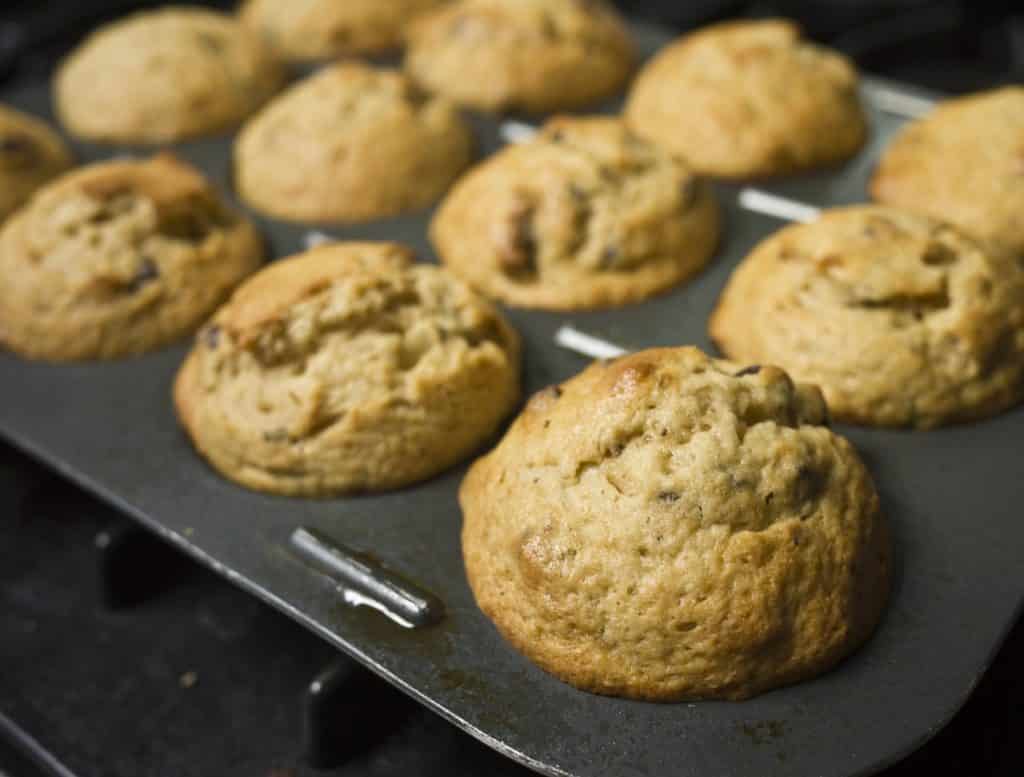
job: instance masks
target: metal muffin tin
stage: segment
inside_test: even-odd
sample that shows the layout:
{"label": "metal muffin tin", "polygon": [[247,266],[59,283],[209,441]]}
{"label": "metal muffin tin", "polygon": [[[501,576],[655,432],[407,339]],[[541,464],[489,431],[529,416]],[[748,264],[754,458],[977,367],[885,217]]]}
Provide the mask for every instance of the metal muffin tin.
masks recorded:
{"label": "metal muffin tin", "polygon": [[[687,777],[850,777],[872,773],[905,755],[933,735],[964,702],[1015,618],[1024,595],[1024,409],[983,422],[923,433],[839,427],[859,448],[874,474],[895,534],[895,581],[890,604],[875,637],[855,655],[819,679],[774,691],[742,703],[655,704],[601,697],[575,690],[542,672],[508,646],[474,604],[461,563],[456,492],[464,466],[420,485],[387,494],[317,501],[273,497],[250,492],[220,478],[195,454],[175,421],[170,400],[170,383],[187,347],[185,343],[142,358],[102,364],[44,365],[0,353],[0,433],[234,582],[292,617],[488,745],[542,773],[554,775],[681,775]],[[708,269],[690,283],[652,301],[617,310],[568,316],[517,310],[507,311],[525,342],[525,387],[528,393],[577,373],[587,360],[554,345],[553,334],[565,322],[629,348],[690,343],[712,350],[705,331],[707,317],[731,270],[755,243],[782,225],[778,220],[738,208],[736,187],[718,187],[727,214],[722,246]],[[864,201],[867,174],[900,120],[879,110],[878,81],[864,85],[874,131],[867,147],[842,169],[763,184],[770,191],[820,206]],[[342,239],[394,239],[413,245],[429,261],[425,214],[325,232]],[[181,144],[175,151],[229,189],[230,139]],[[257,218],[277,258],[302,250],[307,229]],[[422,617],[423,628],[404,628],[359,603],[374,603],[374,589]],[[6,101],[52,119],[45,86],[6,95]],[[498,122],[473,119],[484,154],[501,145]],[[670,39],[663,30],[636,25],[637,38],[648,53]],[[86,162],[126,151],[79,144],[79,156]],[[372,588],[368,597],[351,596],[359,580]],[[347,545],[363,554],[355,557],[328,546]],[[413,591],[381,565],[421,587]]]}

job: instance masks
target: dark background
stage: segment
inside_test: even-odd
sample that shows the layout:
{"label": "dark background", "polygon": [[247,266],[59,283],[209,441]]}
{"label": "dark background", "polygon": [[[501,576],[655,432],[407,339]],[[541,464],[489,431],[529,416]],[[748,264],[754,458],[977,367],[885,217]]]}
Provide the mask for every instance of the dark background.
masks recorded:
{"label": "dark background", "polygon": [[[624,12],[659,20],[683,29],[690,26],[732,16],[785,15],[799,20],[811,36],[847,52],[867,71],[947,91],[959,92],[1024,78],[1024,2],[1020,0],[777,0],[747,3],[736,0],[616,0]],[[96,22],[135,8],[161,4],[152,0],[0,0],[0,77],[10,72],[14,58],[18,60],[22,74],[46,72],[56,57]],[[232,8],[233,0],[215,0],[206,4]]]}
{"label": "dark background", "polygon": [[[303,687],[337,658],[333,649],[279,614],[168,550],[150,548],[146,570],[128,570],[136,580],[155,574],[153,595],[119,609],[110,607],[109,559],[93,547],[96,535],[136,538],[126,521],[0,443],[0,710],[36,737],[41,745],[79,777],[305,777],[317,774],[303,760]],[[798,19],[812,37],[850,54],[864,71],[950,92],[961,92],[1024,80],[1024,2],[885,0],[777,0],[773,2],[737,2],[733,0],[619,0],[624,11],[684,28],[726,17],[782,15]],[[339,717],[332,735],[350,749],[347,765],[329,772],[334,777],[501,775],[525,777],[528,773],[380,684],[366,694],[367,678],[342,665],[354,677],[353,696],[376,698],[377,708],[359,707],[365,727]],[[1024,768],[1024,626],[1017,626],[967,706],[930,744],[883,777],[939,776],[974,777],[1023,777]],[[46,77],[56,61],[94,25],[132,9],[160,3],[119,0],[0,0],[0,88]],[[18,754],[0,731],[0,777],[35,777],[50,773]],[[10,677],[2,670],[6,651],[32,651],[40,657],[33,676]]]}

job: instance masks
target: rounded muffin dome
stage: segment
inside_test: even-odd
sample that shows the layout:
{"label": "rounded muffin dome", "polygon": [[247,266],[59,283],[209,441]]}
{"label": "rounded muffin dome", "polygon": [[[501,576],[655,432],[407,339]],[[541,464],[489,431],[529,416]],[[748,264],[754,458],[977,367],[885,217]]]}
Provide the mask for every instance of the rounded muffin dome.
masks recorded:
{"label": "rounded muffin dome", "polygon": [[73,165],[72,154],[59,135],[43,121],[7,106],[0,104],[0,222],[25,203],[38,188]]}
{"label": "rounded muffin dome", "polygon": [[712,187],[694,175],[686,164],[629,131],[621,121],[612,117],[558,118],[549,121],[531,141],[509,146],[462,177],[446,197],[431,223],[430,236],[440,257],[450,269],[486,295],[516,306],[562,310],[597,308],[638,302],[682,282],[703,268],[718,244],[720,217]]}
{"label": "rounded muffin dome", "polygon": [[626,24],[607,0],[460,0],[420,16],[409,29],[409,42],[404,65],[407,72],[423,89],[446,96],[461,105],[489,112],[516,111],[539,113],[580,108],[615,95],[625,85],[634,64],[634,50]]}
{"label": "rounded muffin dome", "polygon": [[238,11],[242,22],[262,35],[275,51],[292,61],[306,61],[359,53],[374,53],[396,48],[401,45],[406,27],[417,15],[447,0],[247,0]]}
{"label": "rounded muffin dome", "polygon": [[956,224],[975,236],[1013,253],[1024,254],[1024,148],[1024,86],[1009,86],[942,102],[924,118],[906,124],[887,147],[873,175],[870,185],[872,197],[880,203],[907,209]]}
{"label": "rounded muffin dome", "polygon": [[815,222],[791,225],[762,241],[734,271],[710,320],[710,334],[726,355],[735,360],[780,364],[797,379],[820,385],[836,418],[856,423],[924,428],[991,416],[1024,400],[1024,267],[1012,255],[988,249],[952,225],[883,205],[828,209]]}
{"label": "rounded muffin dome", "polygon": [[599,693],[655,700],[717,698],[738,699],[824,672],[867,639],[879,620],[888,592],[889,542],[873,482],[851,444],[825,427],[826,408],[817,388],[794,384],[780,369],[718,362],[690,347],[647,351],[591,366],[572,380],[536,394],[496,449],[473,465],[459,492],[464,515],[463,552],[469,581],[479,605],[514,646],[547,671],[580,688]]}
{"label": "rounded muffin dome", "polygon": [[257,35],[242,27],[232,16],[202,8],[169,6],[157,10],[137,13],[98,29],[63,61],[54,82],[56,108],[63,124],[73,135],[103,142],[158,144],[222,132],[233,127],[263,104],[284,83],[285,71]]}
{"label": "rounded muffin dome", "polygon": [[641,71],[631,88],[624,114],[632,129],[686,160],[699,173],[720,178],[740,178],[791,173],[836,163],[853,155],[863,146],[868,126],[858,93],[859,77],[853,63],[839,53],[802,40],[798,26],[784,19],[753,22],[729,22],[711,26],[687,35],[660,51]]}
{"label": "rounded muffin dome", "polygon": [[115,358],[148,352],[194,332],[240,281],[259,267],[265,251],[256,227],[229,207],[199,170],[165,152],[149,159],[104,161],[74,169],[43,186],[24,207],[11,216],[0,231],[0,343],[25,357],[53,361]]}
{"label": "rounded muffin dome", "polygon": [[178,415],[199,451],[225,476],[253,489],[289,495],[316,496],[396,488],[436,475],[461,459],[491,436],[519,399],[519,339],[497,311],[463,284],[434,265],[414,264],[411,250],[392,243],[338,243],[275,262],[238,289],[201,332],[176,381],[174,394]]}
{"label": "rounded muffin dome", "polygon": [[473,133],[450,102],[421,93],[399,72],[353,62],[328,66],[290,88],[249,121],[238,135],[234,149],[235,179],[239,193],[252,207],[277,218],[307,222],[358,222],[380,218],[428,206],[438,198],[471,160],[474,144]]}

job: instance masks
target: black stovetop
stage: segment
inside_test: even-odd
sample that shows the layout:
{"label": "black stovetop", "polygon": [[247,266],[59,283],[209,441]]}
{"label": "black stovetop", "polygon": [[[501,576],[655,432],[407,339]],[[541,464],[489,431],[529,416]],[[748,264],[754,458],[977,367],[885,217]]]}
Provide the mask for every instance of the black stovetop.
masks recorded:
{"label": "black stovetop", "polygon": [[[297,624],[142,533],[114,512],[6,446],[0,447],[0,591],[0,773],[12,777],[51,775],[86,777],[257,777],[367,776],[438,777],[526,775],[525,771],[357,667]],[[1024,769],[1024,626],[1016,627],[968,704],[931,743],[883,777],[907,777],[916,773],[965,777],[1018,777]],[[59,765],[46,769],[29,763],[10,746],[11,739],[26,734]],[[319,704],[308,688],[318,678],[335,689],[334,698]],[[316,770],[307,763],[307,752],[334,768]],[[336,752],[324,752],[323,742],[335,743]],[[21,731],[4,730],[4,717]]]}
{"label": "black stovetop", "polygon": [[[0,737],[0,777],[51,775],[86,777],[303,777],[316,774],[428,776],[528,774],[366,673],[303,628],[151,539],[104,506],[0,444]],[[735,13],[783,13],[800,18],[811,34],[852,54],[866,71],[956,93],[1023,78],[1024,70],[1024,8],[1015,3],[956,0],[784,0],[750,3],[729,0],[622,0],[627,10],[686,25]],[[1020,777],[1024,770],[1024,626],[1018,624],[965,709],[931,743],[883,777],[906,777],[919,773],[965,777]],[[5,0],[0,5],[0,82],[41,78],[86,29],[86,22],[126,7],[155,4],[126,0],[69,0],[46,3]],[[48,752],[49,764],[28,761],[23,751]],[[313,694],[309,687],[317,681],[331,693]],[[308,759],[335,767],[314,770]]]}

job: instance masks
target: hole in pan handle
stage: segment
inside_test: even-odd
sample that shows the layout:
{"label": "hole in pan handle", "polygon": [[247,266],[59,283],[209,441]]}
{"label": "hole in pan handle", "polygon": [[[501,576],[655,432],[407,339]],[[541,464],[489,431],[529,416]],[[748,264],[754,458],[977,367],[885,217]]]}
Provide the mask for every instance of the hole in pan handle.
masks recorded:
{"label": "hole in pan handle", "polygon": [[746,187],[740,191],[737,200],[740,207],[746,210],[774,217],[783,220],[807,223],[815,220],[821,215],[821,209],[798,201],[750,187]]}
{"label": "hole in pan handle", "polygon": [[290,536],[290,546],[300,557],[314,568],[341,583],[344,600],[350,605],[372,607],[405,628],[419,628],[437,623],[444,617],[444,604],[438,597],[383,566],[379,561],[335,542],[321,532],[300,526]]}
{"label": "hole in pan handle", "polygon": [[515,144],[527,142],[535,136],[538,130],[535,126],[527,123],[513,120],[507,120],[502,123],[500,127],[500,134],[503,141],[510,144]]}
{"label": "hole in pan handle", "polygon": [[556,332],[554,339],[556,344],[563,348],[594,359],[610,359],[619,357],[629,353],[626,349],[608,341],[582,331],[570,325],[563,325]]}
{"label": "hole in pan handle", "polygon": [[337,238],[318,230],[312,230],[305,233],[304,238],[305,249],[310,250],[330,243],[337,242]]}
{"label": "hole in pan handle", "polygon": [[880,85],[873,85],[868,92],[870,98],[877,108],[884,113],[903,118],[912,119],[918,119],[930,113],[935,107],[935,100],[909,94],[905,92]]}

